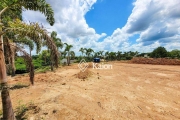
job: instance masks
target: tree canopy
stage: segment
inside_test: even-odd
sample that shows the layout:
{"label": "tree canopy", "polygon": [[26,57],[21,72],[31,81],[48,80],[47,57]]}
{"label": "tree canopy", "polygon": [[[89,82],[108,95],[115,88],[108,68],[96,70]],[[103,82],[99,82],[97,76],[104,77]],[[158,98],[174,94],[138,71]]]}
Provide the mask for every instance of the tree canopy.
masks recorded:
{"label": "tree canopy", "polygon": [[168,56],[168,54],[167,50],[163,47],[159,47],[155,49],[154,49],[152,53],[149,55],[153,58],[163,58]]}

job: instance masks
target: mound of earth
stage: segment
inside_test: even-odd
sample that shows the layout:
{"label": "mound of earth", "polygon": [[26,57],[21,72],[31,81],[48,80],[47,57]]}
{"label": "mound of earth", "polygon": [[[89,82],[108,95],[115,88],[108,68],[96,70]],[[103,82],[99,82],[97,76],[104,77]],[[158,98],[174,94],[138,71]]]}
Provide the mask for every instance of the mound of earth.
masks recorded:
{"label": "mound of earth", "polygon": [[89,77],[92,73],[89,69],[86,69],[84,72],[80,71],[77,75],[76,73],[77,77],[77,78],[81,79],[85,79]]}
{"label": "mound of earth", "polygon": [[162,65],[180,65],[180,60],[176,59],[172,59],[162,58],[146,58],[140,57],[137,57],[133,58],[130,62],[132,63],[143,64],[147,64]]}

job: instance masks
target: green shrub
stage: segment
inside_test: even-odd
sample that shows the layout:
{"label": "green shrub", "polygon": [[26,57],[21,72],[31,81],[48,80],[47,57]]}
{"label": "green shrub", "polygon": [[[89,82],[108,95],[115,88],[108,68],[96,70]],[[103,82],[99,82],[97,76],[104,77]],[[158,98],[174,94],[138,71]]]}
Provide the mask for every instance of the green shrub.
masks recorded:
{"label": "green shrub", "polygon": [[27,73],[26,65],[24,59],[21,57],[17,57],[15,61],[16,73],[17,74]]}
{"label": "green shrub", "polygon": [[50,66],[43,66],[37,69],[36,70],[35,72],[38,73],[45,73],[45,72],[50,70]]}
{"label": "green shrub", "polygon": [[168,54],[167,50],[163,47],[159,47],[155,49],[154,49],[150,56],[153,58],[164,58],[168,56]]}
{"label": "green shrub", "polygon": [[43,61],[38,59],[34,59],[36,60],[33,60],[33,64],[35,69],[42,67],[42,63]]}

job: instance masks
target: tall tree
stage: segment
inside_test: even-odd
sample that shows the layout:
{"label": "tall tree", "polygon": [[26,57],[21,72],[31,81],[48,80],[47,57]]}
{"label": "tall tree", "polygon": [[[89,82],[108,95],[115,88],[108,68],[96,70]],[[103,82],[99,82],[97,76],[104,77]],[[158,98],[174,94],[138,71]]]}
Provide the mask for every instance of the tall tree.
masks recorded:
{"label": "tall tree", "polygon": [[170,51],[169,53],[169,57],[174,58],[180,58],[180,50],[175,49],[175,50]]}
{"label": "tall tree", "polygon": [[71,59],[74,59],[75,57],[75,52],[74,51],[70,51],[70,55]]}
{"label": "tall tree", "polygon": [[156,58],[163,58],[168,56],[167,50],[163,47],[159,47],[155,49],[154,49],[152,53],[151,52],[151,57]]}
{"label": "tall tree", "polygon": [[117,54],[117,60],[120,60],[122,55],[122,52],[118,51]]}
{"label": "tall tree", "polygon": [[116,56],[116,52],[110,52],[109,55],[111,61],[114,60],[115,60]]}
{"label": "tall tree", "polygon": [[99,51],[99,54],[102,59],[103,56],[103,52],[105,51]]}
{"label": "tall tree", "polygon": [[90,54],[91,56],[93,52],[94,54],[94,50],[90,48],[86,49],[85,47],[86,54],[88,59],[90,60]]}
{"label": "tall tree", "polygon": [[[48,47],[52,49],[56,55],[55,55],[57,60],[58,57],[56,53],[57,53],[57,49],[55,45],[47,34],[47,33],[42,27],[37,24],[39,23],[34,23],[26,24],[19,20],[11,21],[9,22],[7,15],[9,13],[13,14],[16,12],[20,12],[20,14],[23,7],[25,9],[39,11],[45,15],[48,22],[52,25],[54,24],[54,16],[53,11],[50,5],[45,2],[47,1],[43,0],[10,0],[12,1],[6,0],[1,0],[0,3],[0,78],[2,90],[1,95],[2,101],[3,115],[3,119],[6,120],[13,120],[15,119],[14,114],[12,107],[11,101],[7,84],[7,79],[5,63],[4,54],[4,50],[3,45],[6,44],[10,49],[14,47],[25,54],[25,56],[29,56],[27,60],[32,64],[28,64],[29,69],[30,73],[30,79],[33,85],[34,74],[34,70],[31,57],[24,51],[20,48],[10,43],[8,39],[7,33],[11,33],[22,36],[27,36],[36,42],[34,43],[41,44],[41,40],[43,39],[48,41]],[[7,38],[5,44],[3,39],[4,39]]]}
{"label": "tall tree", "polygon": [[[57,32],[53,31],[51,34],[51,37],[59,50],[59,48],[62,49],[63,48],[63,44],[60,38],[57,38]],[[51,71],[53,71],[54,63],[53,58],[53,54],[51,50],[50,51],[51,65]],[[59,54],[61,54],[60,51]]]}
{"label": "tall tree", "polygon": [[[24,48],[24,46],[28,46],[29,47],[29,51],[30,53],[29,53],[31,57],[31,51],[34,49],[34,44],[32,40],[30,40],[27,36],[22,38],[17,38],[10,41],[11,42],[17,46]],[[16,54],[15,50],[12,50],[11,52],[12,54],[8,56],[6,55],[9,55],[5,53],[10,52],[5,50],[7,49],[4,50],[5,54],[5,57],[9,58],[9,62],[11,67],[11,75],[12,77],[15,76],[16,67],[15,66],[15,54]]]}
{"label": "tall tree", "polygon": [[95,58],[99,56],[99,52],[94,52],[94,56]]}
{"label": "tall tree", "polygon": [[66,46],[65,50],[64,50],[67,54],[68,55],[67,58],[67,63],[69,67],[70,64],[70,58],[71,48],[74,46],[70,45],[66,44],[68,43],[64,43]]}
{"label": "tall tree", "polygon": [[48,51],[49,50],[43,50],[39,55],[41,60],[45,61],[42,63],[45,65],[49,65],[50,61],[49,57],[50,59],[50,55]]}
{"label": "tall tree", "polygon": [[59,48],[62,49],[63,48],[63,44],[60,38],[57,37],[57,32],[53,31],[51,34],[51,37],[59,50]]}
{"label": "tall tree", "polygon": [[109,51],[107,51],[106,53],[105,51],[105,56],[106,60],[109,60]]}
{"label": "tall tree", "polygon": [[85,52],[85,49],[84,48],[80,48],[80,50],[79,50],[82,54],[83,57],[83,53]]}

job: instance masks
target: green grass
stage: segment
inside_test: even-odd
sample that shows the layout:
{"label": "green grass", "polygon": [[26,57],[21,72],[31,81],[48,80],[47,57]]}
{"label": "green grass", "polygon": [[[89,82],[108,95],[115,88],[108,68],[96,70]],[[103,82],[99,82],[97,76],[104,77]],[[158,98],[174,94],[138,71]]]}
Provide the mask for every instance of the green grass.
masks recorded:
{"label": "green grass", "polygon": [[24,104],[22,100],[19,100],[18,103],[18,105],[15,109],[16,119],[19,120],[27,120],[28,116],[28,114],[26,114],[26,112],[31,111],[35,112],[34,113],[34,114],[39,113],[40,109],[38,106],[36,106],[32,100],[29,102],[25,104]]}
{"label": "green grass", "polygon": [[45,73],[50,70],[50,66],[43,66],[35,70],[36,73]]}
{"label": "green grass", "polygon": [[20,101],[19,100],[18,105],[16,108],[16,112],[15,110],[16,114],[16,119],[19,120],[23,120],[27,119],[25,115],[24,117],[26,111],[28,111],[28,109],[27,105],[22,103],[22,101]]}

